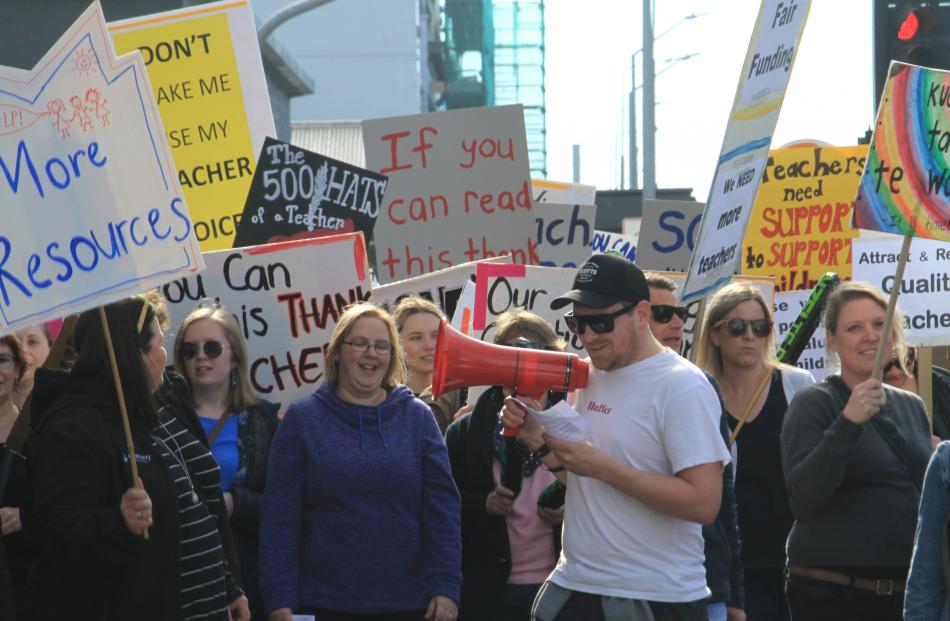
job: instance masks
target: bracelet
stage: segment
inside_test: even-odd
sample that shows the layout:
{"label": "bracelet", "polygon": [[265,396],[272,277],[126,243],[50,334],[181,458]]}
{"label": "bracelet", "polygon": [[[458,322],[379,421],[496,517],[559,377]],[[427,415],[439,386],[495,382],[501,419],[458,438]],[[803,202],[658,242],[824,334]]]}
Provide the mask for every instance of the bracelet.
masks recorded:
{"label": "bracelet", "polygon": [[539,461],[545,456],[551,453],[550,447],[545,443],[530,455],[531,458]]}
{"label": "bracelet", "polygon": [[547,471],[551,473],[557,473],[561,472],[565,470],[565,467],[562,465],[552,468],[548,467],[542,463],[541,466]]}

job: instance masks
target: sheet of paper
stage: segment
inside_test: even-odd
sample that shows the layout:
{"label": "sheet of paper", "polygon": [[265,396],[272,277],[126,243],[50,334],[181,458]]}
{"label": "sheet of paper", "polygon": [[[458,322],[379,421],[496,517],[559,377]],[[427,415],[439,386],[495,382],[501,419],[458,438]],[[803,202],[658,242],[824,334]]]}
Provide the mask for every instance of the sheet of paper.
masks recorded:
{"label": "sheet of paper", "polygon": [[520,405],[542,425],[547,433],[558,439],[574,442],[584,442],[590,440],[592,436],[592,429],[588,420],[582,416],[565,401],[561,401],[546,410],[540,411],[534,410],[522,401],[513,397],[512,399]]}

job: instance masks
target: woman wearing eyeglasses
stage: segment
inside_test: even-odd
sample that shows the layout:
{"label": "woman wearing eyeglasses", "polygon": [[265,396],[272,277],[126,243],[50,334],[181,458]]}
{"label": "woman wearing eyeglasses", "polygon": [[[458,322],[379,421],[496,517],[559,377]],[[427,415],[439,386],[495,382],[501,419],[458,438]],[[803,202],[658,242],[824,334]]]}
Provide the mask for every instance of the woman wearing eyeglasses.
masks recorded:
{"label": "woman wearing eyeglasses", "polygon": [[290,621],[292,614],[313,614],[321,621],[347,621],[354,619],[451,621],[456,618],[460,586],[460,505],[442,435],[428,407],[400,383],[404,376],[401,347],[394,323],[386,311],[367,302],[350,306],[339,318],[326,351],[326,380],[313,394],[296,401],[288,409],[275,438],[268,473],[261,524],[261,589],[271,621]]}
{"label": "woman wearing eyeglasses", "polygon": [[[877,348],[882,339],[888,299],[875,287],[858,281],[841,284],[828,300],[824,317],[829,351],[840,359],[840,373],[827,376],[822,382],[799,393],[789,407],[782,432],[781,445],[786,481],[795,521],[788,539],[788,596],[794,620],[820,621],[901,620],[905,581],[911,559],[922,480],[931,450],[930,428],[921,399],[911,393],[888,386],[872,376]],[[886,349],[904,359],[904,319],[896,310]]]}
{"label": "woman wearing eyeglasses", "polygon": [[196,309],[185,318],[178,331],[175,343],[175,365],[187,381],[193,401],[213,453],[221,469],[221,481],[226,508],[235,537],[235,543],[245,590],[248,596],[253,620],[263,620],[265,616],[259,592],[259,561],[258,557],[261,505],[270,448],[278,425],[277,413],[279,406],[255,395],[251,389],[248,377],[248,357],[241,329],[233,315],[224,308],[217,306]]}
{"label": "woman wearing eyeglasses", "polygon": [[798,368],[779,364],[774,357],[775,347],[770,309],[759,290],[749,285],[735,283],[722,288],[708,301],[697,351],[697,364],[718,380],[736,449],[736,476],[735,487],[741,543],[747,619],[751,621],[790,619],[784,590],[785,542],[794,519],[785,487],[780,452],[780,433],[788,404],[798,391],[814,382],[811,374]]}
{"label": "woman wearing eyeglasses", "polygon": [[[528,621],[534,599],[541,585],[554,568],[560,553],[561,523],[563,519],[563,493],[560,503],[540,499],[557,489],[555,476],[541,464],[538,451],[544,446],[540,426],[533,435],[523,431],[518,439],[502,438],[499,414],[506,396],[502,386],[496,386],[481,395],[471,413],[464,414],[450,426],[446,438],[454,478],[462,496],[462,559],[463,583],[460,620],[481,621]],[[520,309],[502,315],[497,321],[494,343],[504,345],[563,351],[565,345],[546,321],[533,313]],[[515,458],[518,481],[509,482],[504,480],[508,460]],[[546,407],[563,398],[562,393],[550,393]],[[506,452],[503,442],[514,441],[520,450]],[[520,490],[516,495],[510,487]]]}

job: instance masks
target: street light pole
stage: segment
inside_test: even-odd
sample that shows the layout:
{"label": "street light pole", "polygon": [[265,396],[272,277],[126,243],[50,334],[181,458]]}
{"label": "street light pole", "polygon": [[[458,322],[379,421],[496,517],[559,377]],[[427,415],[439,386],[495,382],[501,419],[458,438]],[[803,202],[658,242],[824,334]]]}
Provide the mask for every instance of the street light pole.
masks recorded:
{"label": "street light pole", "polygon": [[636,64],[635,60],[636,56],[636,51],[631,57],[631,88],[629,96],[629,188],[635,190],[639,188],[638,171],[638,158],[636,128],[637,128],[636,113]]}
{"label": "street light pole", "polygon": [[656,193],[655,164],[655,68],[653,50],[654,41],[651,8],[652,0],[643,0],[643,57],[644,73],[643,96],[643,189],[642,196],[644,200],[655,199]]}

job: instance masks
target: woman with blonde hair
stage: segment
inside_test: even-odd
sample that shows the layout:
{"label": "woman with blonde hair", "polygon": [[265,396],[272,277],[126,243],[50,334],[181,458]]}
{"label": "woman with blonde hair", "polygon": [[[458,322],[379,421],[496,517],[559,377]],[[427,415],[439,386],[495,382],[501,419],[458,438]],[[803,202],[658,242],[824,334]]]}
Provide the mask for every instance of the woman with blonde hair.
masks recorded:
{"label": "woman with blonde hair", "polygon": [[905,582],[911,558],[923,477],[931,451],[930,428],[921,398],[913,394],[887,385],[872,376],[878,345],[887,337],[886,351],[904,355],[903,319],[896,309],[890,334],[883,334],[888,300],[878,289],[866,283],[846,282],[829,297],[824,317],[829,351],[840,359],[840,371],[799,393],[790,406],[782,429],[781,450],[787,487],[795,521],[788,538],[788,596],[793,619],[813,621],[901,620]]}
{"label": "woman with blonde hair", "polygon": [[769,306],[760,292],[753,286],[735,283],[722,288],[708,301],[697,351],[697,364],[715,377],[720,387],[737,453],[735,486],[744,573],[747,618],[751,621],[790,619],[784,591],[785,541],[793,520],[784,481],[780,452],[780,434],[788,403],[800,389],[815,382],[807,371],[778,363],[774,356],[773,322]]}
{"label": "woman with blonde hair", "polygon": [[235,317],[219,305],[194,309],[179,326],[175,341],[174,357],[176,369],[186,379],[189,393],[211,450],[221,469],[221,481],[226,510],[234,535],[234,542],[253,619],[257,621],[265,618],[258,585],[259,567],[258,557],[261,505],[271,444],[278,425],[277,413],[280,406],[256,396],[251,388],[248,373],[248,357],[241,329]]}
{"label": "woman with blonde hair", "polygon": [[457,615],[460,586],[460,502],[451,474],[446,446],[428,407],[400,383],[404,377],[399,336],[388,312],[367,302],[347,307],[335,327],[326,352],[325,382],[313,394],[295,401],[287,411],[274,442],[263,503],[272,509],[261,517],[261,584],[265,606],[273,621],[290,621],[293,614],[313,614],[321,621],[347,621],[354,619],[452,621]]}

